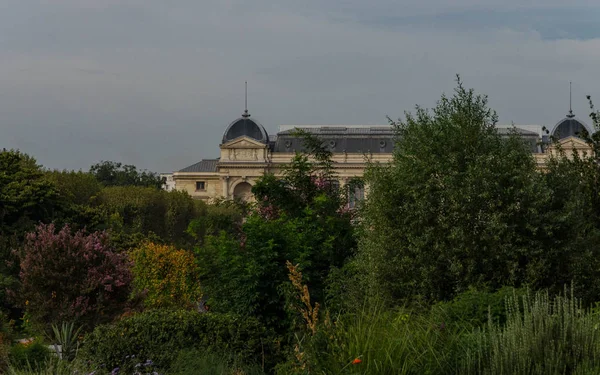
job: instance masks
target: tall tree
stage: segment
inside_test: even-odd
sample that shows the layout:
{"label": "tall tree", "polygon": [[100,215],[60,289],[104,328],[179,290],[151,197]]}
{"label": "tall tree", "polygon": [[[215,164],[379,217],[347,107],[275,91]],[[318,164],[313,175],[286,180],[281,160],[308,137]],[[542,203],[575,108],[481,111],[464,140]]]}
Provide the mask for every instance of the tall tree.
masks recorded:
{"label": "tall tree", "polygon": [[550,197],[550,192],[542,182],[531,153],[516,134],[501,136],[495,127],[497,115],[488,105],[487,97],[465,88],[460,79],[452,97],[442,96],[432,111],[416,106],[416,113],[406,113],[405,119],[392,123],[396,131],[396,141],[392,164],[388,166],[372,165],[367,172],[369,195],[363,214],[358,257],[354,264],[363,280],[367,293],[377,293],[393,300],[419,295],[428,300],[448,299],[472,285],[495,287],[503,285],[519,285],[529,280],[532,274],[547,273],[555,264],[549,264],[544,253],[555,246],[551,235],[552,223],[545,222],[544,208]]}
{"label": "tall tree", "polygon": [[280,329],[289,328],[291,322],[285,308],[289,301],[289,280],[286,265],[287,261],[298,264],[304,274],[313,299],[322,302],[327,278],[333,268],[341,267],[354,252],[356,244],[353,234],[352,213],[345,209],[346,202],[342,191],[335,182],[330,153],[322,147],[321,141],[305,134],[307,154],[297,154],[281,176],[265,175],[254,185],[253,192],[257,200],[256,207],[247,217],[237,237],[222,232],[220,236],[208,237],[206,243],[197,252],[202,272],[202,287],[209,300],[209,304],[217,311],[254,315],[267,324]]}
{"label": "tall tree", "polygon": [[60,215],[63,207],[55,185],[45,178],[40,166],[36,163],[35,159],[19,151],[2,149],[0,155],[0,306],[4,308],[12,307],[7,300],[6,289],[15,287],[18,273],[18,263],[11,255],[12,250],[19,247],[28,231],[32,230],[38,222],[50,222]]}
{"label": "tall tree", "polygon": [[95,164],[90,167],[90,173],[94,175],[104,186],[131,186],[154,187],[158,189],[162,188],[166,181],[165,178],[161,178],[158,174],[144,170],[140,172],[134,165],[124,165],[120,163],[111,161],[102,161],[102,162]]}

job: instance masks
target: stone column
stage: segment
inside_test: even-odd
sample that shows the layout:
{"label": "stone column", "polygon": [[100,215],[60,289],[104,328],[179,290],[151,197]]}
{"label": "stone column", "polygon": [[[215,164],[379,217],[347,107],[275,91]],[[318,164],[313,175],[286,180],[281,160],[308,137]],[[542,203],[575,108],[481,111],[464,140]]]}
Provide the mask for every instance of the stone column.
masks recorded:
{"label": "stone column", "polygon": [[223,195],[225,199],[229,199],[229,176],[224,176],[223,178],[222,176],[223,186]]}

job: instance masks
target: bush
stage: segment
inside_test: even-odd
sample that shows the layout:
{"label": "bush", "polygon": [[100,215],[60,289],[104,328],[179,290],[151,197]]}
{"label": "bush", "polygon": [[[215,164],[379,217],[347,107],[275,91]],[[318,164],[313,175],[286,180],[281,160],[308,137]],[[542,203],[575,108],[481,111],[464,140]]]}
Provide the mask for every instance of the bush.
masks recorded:
{"label": "bush", "polygon": [[41,369],[45,367],[46,363],[50,359],[51,352],[48,347],[38,340],[34,340],[31,342],[17,344],[11,347],[9,356],[11,367],[24,370],[27,369]]}
{"label": "bush", "polygon": [[223,355],[195,350],[185,350],[180,353],[170,370],[168,374],[177,375],[232,375],[236,374],[253,375],[260,375],[265,373],[259,366],[248,366],[238,363],[237,359],[229,355]]}
{"label": "bush", "polygon": [[98,323],[109,321],[122,312],[129,297],[131,276],[128,261],[125,255],[116,253],[108,244],[107,234],[97,232],[89,235],[81,231],[72,234],[68,225],[56,233],[54,225],[39,225],[35,232],[28,234],[24,248],[21,254],[21,268],[20,277],[22,286],[19,297],[34,325],[43,325],[65,321],[75,321],[92,326]]}
{"label": "bush", "polygon": [[192,308],[196,306],[202,296],[200,287],[198,267],[193,253],[185,250],[179,250],[172,246],[154,244],[146,242],[131,253],[131,258],[134,263],[133,271],[134,277],[134,292],[144,295],[144,305],[149,308],[176,307]]}
{"label": "bush", "polygon": [[120,367],[124,370],[131,368],[129,364],[122,365],[133,355],[141,360],[151,359],[159,368],[168,369],[182,349],[193,349],[231,353],[245,363],[261,362],[266,358],[274,358],[275,349],[273,341],[265,328],[254,319],[242,319],[231,316],[180,310],[176,311],[166,310],[152,310],[129,317],[110,325],[99,326],[85,338],[84,346],[81,352],[84,358],[96,364],[103,364],[108,368]]}
{"label": "bush", "polygon": [[568,294],[552,298],[545,292],[539,292],[534,295],[526,294],[520,298],[514,297],[509,299],[506,324],[502,326],[490,321],[485,328],[477,331],[470,337],[472,344],[462,359],[461,374],[597,374],[600,370],[600,319],[581,307],[581,303]]}
{"label": "bush", "polygon": [[127,234],[140,233],[144,235],[155,234],[165,241],[179,245],[185,244],[189,239],[187,234],[185,233],[189,223],[197,216],[197,207],[192,198],[186,192],[178,191],[169,192],[152,188],[132,186],[112,187],[104,188],[98,195],[97,203],[101,205],[111,217],[113,227]]}
{"label": "bush", "polygon": [[511,297],[520,296],[524,294],[525,290],[509,287],[505,287],[495,292],[489,292],[471,289],[460,294],[451,301],[447,302],[440,302],[433,306],[432,313],[438,320],[446,323],[459,324],[466,327],[481,327],[488,323],[490,316],[494,323],[505,324],[507,312],[506,307],[507,299]]}

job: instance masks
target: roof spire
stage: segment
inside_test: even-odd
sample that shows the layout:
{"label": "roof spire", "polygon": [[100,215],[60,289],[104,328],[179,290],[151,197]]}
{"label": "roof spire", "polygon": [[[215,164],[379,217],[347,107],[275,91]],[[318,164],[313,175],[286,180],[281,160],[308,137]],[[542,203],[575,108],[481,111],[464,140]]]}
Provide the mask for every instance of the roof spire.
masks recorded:
{"label": "roof spire", "polygon": [[572,82],[569,82],[569,88],[570,86],[569,95],[569,113],[567,116],[568,118],[572,118],[576,115],[573,114],[572,107]]}
{"label": "roof spire", "polygon": [[248,113],[247,98],[247,80],[245,83],[245,109],[243,114],[242,117],[246,118],[250,117],[250,114]]}

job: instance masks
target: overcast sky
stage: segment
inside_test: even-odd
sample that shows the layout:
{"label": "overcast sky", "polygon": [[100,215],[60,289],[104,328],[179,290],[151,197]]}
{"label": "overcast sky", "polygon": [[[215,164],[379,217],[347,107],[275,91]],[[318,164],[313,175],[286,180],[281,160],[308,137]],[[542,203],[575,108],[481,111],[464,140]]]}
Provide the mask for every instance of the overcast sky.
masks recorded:
{"label": "overcast sky", "polygon": [[249,82],[249,112],[274,134],[280,124],[386,124],[386,115],[396,119],[416,104],[431,107],[443,92],[450,93],[458,72],[467,86],[489,95],[491,106],[498,111],[501,123],[553,125],[568,112],[569,81],[573,81],[573,107],[576,114],[589,122],[586,93],[600,100],[600,2],[593,0],[275,0],[0,0],[0,148],[17,148],[36,157],[38,162],[49,168],[85,169],[99,160],[114,160],[162,173],[181,169],[202,159],[216,157],[223,130],[244,110],[244,80]]}

